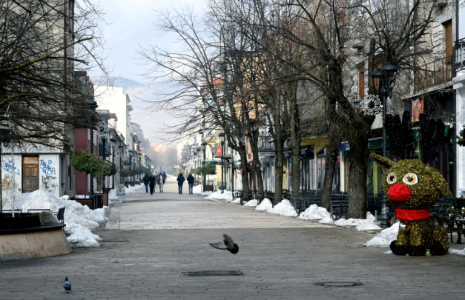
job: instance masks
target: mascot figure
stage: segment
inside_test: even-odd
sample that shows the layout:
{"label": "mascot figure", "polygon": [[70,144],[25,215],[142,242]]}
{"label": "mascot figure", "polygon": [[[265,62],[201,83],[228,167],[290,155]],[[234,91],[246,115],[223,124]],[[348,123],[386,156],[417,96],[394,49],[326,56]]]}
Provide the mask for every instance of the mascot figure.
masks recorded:
{"label": "mascot figure", "polygon": [[446,181],[437,169],[427,165],[417,159],[412,159],[402,160],[395,162],[376,154],[372,153],[370,156],[372,160],[382,167],[385,171],[384,190],[389,200],[396,209],[396,216],[400,221],[399,232],[396,240],[391,243],[390,247],[393,253],[397,255],[425,256],[428,248],[432,255],[444,255],[448,253],[449,245],[448,237],[446,229],[442,226],[436,225],[430,214],[430,209],[441,199],[442,195],[449,196],[451,193]]}

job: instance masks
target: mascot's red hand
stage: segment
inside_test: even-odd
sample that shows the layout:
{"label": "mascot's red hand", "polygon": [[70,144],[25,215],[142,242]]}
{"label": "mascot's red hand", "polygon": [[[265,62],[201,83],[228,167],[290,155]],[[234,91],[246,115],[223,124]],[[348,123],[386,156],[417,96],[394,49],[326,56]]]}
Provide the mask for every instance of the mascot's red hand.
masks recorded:
{"label": "mascot's red hand", "polygon": [[397,183],[390,187],[387,193],[387,196],[392,200],[398,202],[403,202],[408,201],[411,197],[411,190],[406,186],[402,184]]}

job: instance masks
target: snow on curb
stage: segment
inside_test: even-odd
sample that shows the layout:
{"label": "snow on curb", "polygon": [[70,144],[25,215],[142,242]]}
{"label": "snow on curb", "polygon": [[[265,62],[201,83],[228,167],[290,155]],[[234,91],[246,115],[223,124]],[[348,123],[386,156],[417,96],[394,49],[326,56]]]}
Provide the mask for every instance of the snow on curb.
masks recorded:
{"label": "snow on curb", "polygon": [[68,241],[73,244],[73,247],[98,247],[99,245],[98,241],[101,240],[99,236],[92,233],[91,230],[98,227],[100,222],[101,223],[105,221],[104,212],[104,208],[93,210],[73,200],[69,200],[69,196],[57,197],[53,194],[42,190],[37,190],[30,193],[24,193],[16,195],[16,203],[17,207],[21,207],[22,211],[26,212],[30,209],[49,209],[56,212],[60,207],[65,207],[64,217],[66,226],[64,227],[65,231],[69,236]]}
{"label": "snow on curb", "polygon": [[289,200],[285,199],[283,199],[283,200],[272,208],[266,211],[268,212],[268,213],[281,215],[291,217],[296,217],[298,216],[293,205],[291,204]]}

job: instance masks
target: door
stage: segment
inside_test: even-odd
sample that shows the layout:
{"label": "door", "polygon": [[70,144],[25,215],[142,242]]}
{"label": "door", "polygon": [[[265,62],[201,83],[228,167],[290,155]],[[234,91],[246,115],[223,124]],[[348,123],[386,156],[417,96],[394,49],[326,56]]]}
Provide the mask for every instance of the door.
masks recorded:
{"label": "door", "polygon": [[23,193],[32,192],[39,189],[39,156],[28,156],[23,158],[23,176],[22,181],[23,185],[22,189]]}

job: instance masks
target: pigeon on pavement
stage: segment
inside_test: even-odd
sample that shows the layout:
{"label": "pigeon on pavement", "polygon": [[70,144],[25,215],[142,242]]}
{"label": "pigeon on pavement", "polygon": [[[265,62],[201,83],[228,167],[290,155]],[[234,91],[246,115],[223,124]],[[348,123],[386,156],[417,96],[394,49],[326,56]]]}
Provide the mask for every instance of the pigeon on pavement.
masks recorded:
{"label": "pigeon on pavement", "polygon": [[224,238],[223,242],[213,243],[209,243],[211,246],[217,249],[223,250],[227,250],[231,253],[234,254],[238,253],[239,249],[238,245],[234,243],[234,242],[231,237],[226,234],[224,234],[223,237]]}
{"label": "pigeon on pavement", "polygon": [[65,279],[63,283],[63,288],[64,288],[66,292],[70,292],[71,290],[71,283],[68,279],[68,277],[65,277]]}

